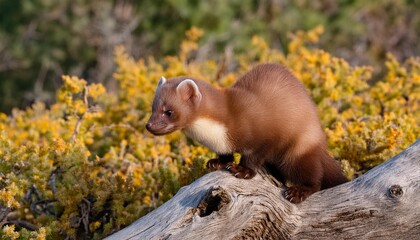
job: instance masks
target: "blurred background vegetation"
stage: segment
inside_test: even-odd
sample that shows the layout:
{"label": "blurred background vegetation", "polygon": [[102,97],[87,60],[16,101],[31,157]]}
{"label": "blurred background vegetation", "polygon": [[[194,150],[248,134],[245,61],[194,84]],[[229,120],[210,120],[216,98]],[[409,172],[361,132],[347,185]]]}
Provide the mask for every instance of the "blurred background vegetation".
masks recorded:
{"label": "blurred background vegetation", "polygon": [[319,109],[322,124],[327,135],[330,153],[339,161],[346,176],[353,179],[405,149],[420,137],[420,88],[419,1],[353,0],[344,1],[226,0],[199,1],[175,0],[166,1],[50,0],[12,1],[0,0],[0,102],[1,106],[0,117],[0,239],[102,239],[158,207],[173,196],[181,186],[187,185],[207,172],[204,166],[215,154],[178,132],[166,136],[154,137],[144,127],[151,111],[151,104],[157,82],[161,76],[170,77],[186,75],[201,79],[219,87],[227,87],[258,63],[274,62],[286,65],[306,87]]}
{"label": "blurred background vegetation", "polygon": [[184,36],[185,31],[192,26],[198,26],[206,32],[201,41],[201,49],[196,53],[200,59],[215,57],[225,58],[229,71],[237,67],[232,56],[248,51],[251,47],[250,39],[254,35],[262,36],[272,47],[287,54],[287,34],[299,30],[308,30],[318,25],[324,25],[325,33],[319,41],[319,46],[336,56],[342,57],[354,65],[363,65],[367,64],[375,66],[375,76],[383,74],[383,63],[387,52],[392,52],[399,62],[420,53],[420,0],[272,0],[213,0],[209,1],[189,0],[144,0],[140,1],[120,0],[63,0],[59,1],[47,0],[14,1],[0,0],[0,111],[9,112],[12,107],[25,107],[38,100],[49,102],[54,101],[54,93],[61,85],[61,75],[65,73],[83,77],[89,81],[103,83],[110,89],[115,88],[115,81],[111,80],[115,66],[112,55],[115,45],[124,45],[135,58],[152,56],[157,60],[166,55],[175,53]]}

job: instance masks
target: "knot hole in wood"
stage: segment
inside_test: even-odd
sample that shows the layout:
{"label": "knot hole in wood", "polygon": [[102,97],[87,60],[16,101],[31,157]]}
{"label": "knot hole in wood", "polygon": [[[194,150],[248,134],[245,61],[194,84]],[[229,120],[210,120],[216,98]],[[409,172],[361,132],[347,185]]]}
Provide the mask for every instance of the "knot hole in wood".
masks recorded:
{"label": "knot hole in wood", "polygon": [[204,217],[208,216],[213,213],[213,212],[218,211],[228,204],[230,201],[229,195],[228,194],[223,188],[219,187],[214,187],[209,190],[209,191],[204,197],[197,207],[199,211],[199,215],[200,217]]}
{"label": "knot hole in wood", "polygon": [[392,185],[389,189],[389,195],[390,197],[396,199],[394,198],[398,198],[402,196],[404,192],[403,191],[402,187],[399,185]]}

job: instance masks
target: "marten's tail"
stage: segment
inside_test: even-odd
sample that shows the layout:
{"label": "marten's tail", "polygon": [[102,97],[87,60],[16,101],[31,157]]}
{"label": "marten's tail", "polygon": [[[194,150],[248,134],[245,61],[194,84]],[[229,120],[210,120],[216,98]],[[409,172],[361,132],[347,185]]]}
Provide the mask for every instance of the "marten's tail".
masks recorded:
{"label": "marten's tail", "polygon": [[323,159],[323,177],[322,181],[321,188],[322,189],[330,188],[341,184],[349,181],[348,180],[345,176],[344,176],[341,168],[338,162],[334,159],[327,153],[325,153],[325,155]]}

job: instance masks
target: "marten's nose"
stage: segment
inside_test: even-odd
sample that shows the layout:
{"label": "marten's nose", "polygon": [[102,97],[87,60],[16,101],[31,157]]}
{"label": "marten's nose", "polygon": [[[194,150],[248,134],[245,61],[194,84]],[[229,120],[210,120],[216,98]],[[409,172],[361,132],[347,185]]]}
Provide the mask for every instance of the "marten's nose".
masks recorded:
{"label": "marten's nose", "polygon": [[146,124],[146,128],[148,131],[152,131],[151,130],[153,124],[149,122]]}

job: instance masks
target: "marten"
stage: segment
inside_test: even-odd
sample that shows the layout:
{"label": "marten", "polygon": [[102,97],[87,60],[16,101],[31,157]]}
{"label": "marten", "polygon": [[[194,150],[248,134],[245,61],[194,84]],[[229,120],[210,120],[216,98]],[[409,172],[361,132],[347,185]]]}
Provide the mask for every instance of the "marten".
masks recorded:
{"label": "marten", "polygon": [[[152,114],[146,126],[147,130],[155,135],[163,135],[179,130],[218,154],[218,158],[209,160],[206,165],[211,171],[225,169],[232,173],[237,178],[249,179],[254,177],[259,168],[264,167],[275,177],[286,185],[292,183],[284,192],[284,197],[292,203],[299,203],[315,192],[341,184],[347,181],[343,174],[339,165],[327,152],[326,137],[321,126],[316,106],[309,96],[305,88],[286,67],[278,64],[262,64],[255,67],[237,80],[232,87],[225,89],[217,89],[208,83],[200,80],[188,77],[178,77],[169,79],[161,78],[158,84],[152,106]],[[234,163],[233,153],[239,153],[241,157],[238,165]]]}

